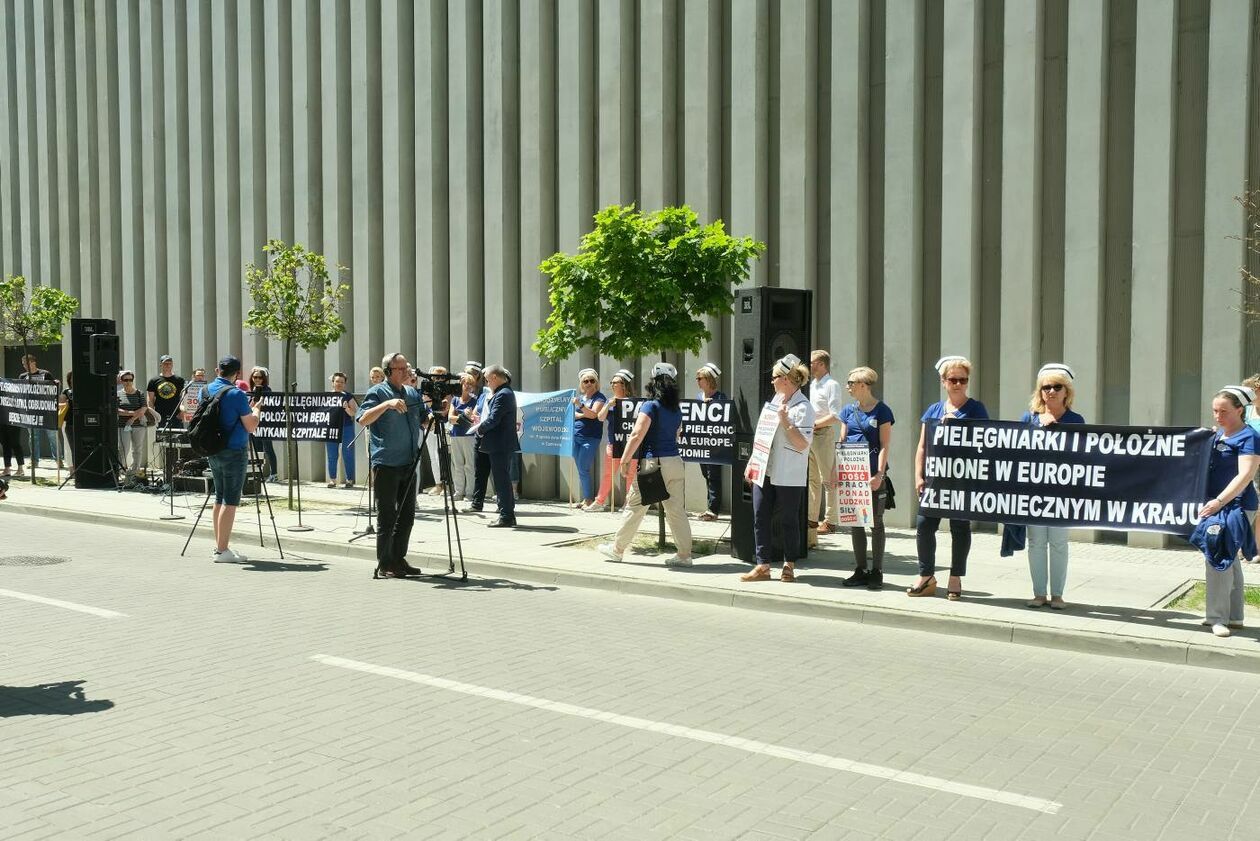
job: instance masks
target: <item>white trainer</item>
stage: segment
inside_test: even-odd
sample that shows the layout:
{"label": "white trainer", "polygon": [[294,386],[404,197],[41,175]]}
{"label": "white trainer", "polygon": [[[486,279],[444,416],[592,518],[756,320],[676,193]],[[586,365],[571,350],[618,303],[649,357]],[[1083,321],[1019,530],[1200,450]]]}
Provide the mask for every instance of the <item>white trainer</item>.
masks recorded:
{"label": "white trainer", "polygon": [[616,562],[620,562],[623,560],[622,555],[617,553],[613,543],[606,543],[598,545],[598,550],[606,559]]}
{"label": "white trainer", "polygon": [[682,558],[672,554],[664,559],[664,565],[670,567],[688,567],[692,566],[692,560],[689,558]]}
{"label": "white trainer", "polygon": [[1212,633],[1218,637],[1227,637],[1231,636],[1231,629],[1226,625],[1217,623],[1212,626]]}

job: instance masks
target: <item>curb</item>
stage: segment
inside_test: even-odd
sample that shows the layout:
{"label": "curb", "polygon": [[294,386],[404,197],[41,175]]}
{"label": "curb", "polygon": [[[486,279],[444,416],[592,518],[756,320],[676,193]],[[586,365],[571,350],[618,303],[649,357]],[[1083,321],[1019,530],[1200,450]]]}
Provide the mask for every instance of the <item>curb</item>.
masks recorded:
{"label": "curb", "polygon": [[[788,597],[707,586],[662,582],[605,574],[523,565],[466,557],[466,565],[483,577],[507,579],[540,585],[577,587],[724,607],[763,611],[801,617],[843,621],[899,630],[912,630],[1058,650],[1260,674],[1260,650],[1237,650],[1136,636],[1002,621],[932,614],[798,597]],[[157,521],[100,513],[26,505],[8,506],[12,512],[61,520],[186,535],[190,521]],[[285,547],[334,557],[376,560],[372,548],[348,543],[338,549],[337,545],[290,535],[281,539]],[[416,557],[431,564],[447,560],[445,554],[417,552]],[[263,544],[274,545],[274,536],[267,536],[265,523]]]}

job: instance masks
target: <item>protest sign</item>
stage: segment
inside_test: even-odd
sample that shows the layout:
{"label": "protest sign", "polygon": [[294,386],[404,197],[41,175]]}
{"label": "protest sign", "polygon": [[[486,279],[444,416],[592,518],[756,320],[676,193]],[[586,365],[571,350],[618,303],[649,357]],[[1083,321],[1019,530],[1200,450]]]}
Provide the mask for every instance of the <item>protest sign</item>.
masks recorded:
{"label": "protest sign", "polygon": [[757,421],[752,450],[743,477],[759,487],[763,487],[773,439],[779,424],[778,410],[771,404],[766,402]]}
{"label": "protest sign", "polygon": [[[733,404],[728,400],[715,400],[685,399],[680,401],[681,423],[678,434],[679,455],[689,462],[730,465],[734,463],[735,424],[733,418]],[[633,398],[620,401],[620,417],[618,423],[610,424],[609,433],[612,439],[624,442],[632,432],[639,408],[649,398]]]}
{"label": "protest sign", "polygon": [[0,379],[0,424],[34,429],[57,430],[59,384],[52,380],[18,380]]}
{"label": "protest sign", "polygon": [[873,503],[870,482],[870,451],[866,444],[849,445],[836,444],[836,480],[839,499],[837,509],[839,524],[854,527],[870,527],[873,523]]}
{"label": "protest sign", "polygon": [[929,422],[925,433],[925,488],[920,499],[920,512],[925,516],[1026,525],[1148,531],[1185,534],[1193,530],[1204,495],[1213,434],[1207,429],[1061,425],[1042,428],[1009,421],[952,420],[946,423]]}
{"label": "protest sign", "polygon": [[[340,442],[345,416],[343,405],[343,395],[330,392],[318,393],[288,393],[289,417],[291,421],[292,439],[296,441],[302,440],[328,442]],[[254,436],[269,439],[287,439],[290,426],[284,410],[285,393],[275,392],[261,396],[260,421]]]}
{"label": "protest sign", "polygon": [[553,392],[541,393],[515,392],[518,410],[517,429],[522,453],[573,456],[574,388]]}

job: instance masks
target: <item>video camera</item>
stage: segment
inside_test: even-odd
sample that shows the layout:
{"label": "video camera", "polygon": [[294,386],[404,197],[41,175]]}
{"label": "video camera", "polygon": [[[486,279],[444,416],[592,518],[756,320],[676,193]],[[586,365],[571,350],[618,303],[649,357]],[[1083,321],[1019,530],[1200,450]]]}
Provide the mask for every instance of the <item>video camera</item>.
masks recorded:
{"label": "video camera", "polygon": [[5,499],[10,486],[7,478],[0,477],[0,500]]}
{"label": "video camera", "polygon": [[450,397],[458,396],[461,392],[460,374],[433,374],[417,371],[420,381],[418,390],[436,404]]}

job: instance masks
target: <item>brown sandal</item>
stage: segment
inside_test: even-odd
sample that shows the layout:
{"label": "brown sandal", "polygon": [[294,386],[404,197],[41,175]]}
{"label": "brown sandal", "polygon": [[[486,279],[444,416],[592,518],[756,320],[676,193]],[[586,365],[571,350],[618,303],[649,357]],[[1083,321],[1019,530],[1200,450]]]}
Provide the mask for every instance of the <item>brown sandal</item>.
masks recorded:
{"label": "brown sandal", "polygon": [[918,586],[907,589],[907,595],[911,597],[930,597],[935,595],[937,583],[934,576],[930,576],[927,580]]}
{"label": "brown sandal", "polygon": [[766,581],[771,579],[771,574],[768,566],[758,565],[754,569],[747,573],[740,576],[740,580],[744,582],[749,582]]}
{"label": "brown sandal", "polygon": [[781,572],[781,576],[780,580],[784,582],[795,582],[796,578],[792,567],[784,566]]}

